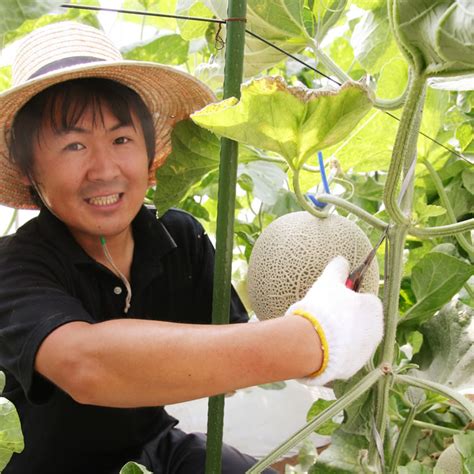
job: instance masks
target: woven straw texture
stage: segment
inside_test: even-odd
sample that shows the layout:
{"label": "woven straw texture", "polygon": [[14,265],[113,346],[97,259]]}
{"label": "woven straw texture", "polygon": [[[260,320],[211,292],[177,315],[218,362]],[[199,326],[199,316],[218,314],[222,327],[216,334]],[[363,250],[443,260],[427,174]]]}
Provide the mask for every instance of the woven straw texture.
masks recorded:
{"label": "woven straw texture", "polygon": [[[123,60],[120,53],[102,32],[88,26],[70,22],[64,22],[47,26],[37,30],[27,37],[19,49],[16,60],[12,68],[13,87],[0,95],[0,109],[2,113],[0,117],[0,204],[16,208],[31,209],[37,208],[30,199],[28,187],[22,183],[20,174],[8,156],[8,144],[10,129],[16,114],[23,105],[35,95],[51,85],[71,79],[91,77],[107,78],[121,83],[136,91],[142,98],[154,117],[156,136],[156,154],[150,172],[150,185],[154,182],[155,170],[162,165],[171,151],[171,132],[174,125],[181,120],[188,118],[190,114],[216,99],[208,87],[190,75],[170,67],[153,63]],[[27,80],[40,69],[56,61],[73,57],[95,57],[99,62],[74,65]]]}

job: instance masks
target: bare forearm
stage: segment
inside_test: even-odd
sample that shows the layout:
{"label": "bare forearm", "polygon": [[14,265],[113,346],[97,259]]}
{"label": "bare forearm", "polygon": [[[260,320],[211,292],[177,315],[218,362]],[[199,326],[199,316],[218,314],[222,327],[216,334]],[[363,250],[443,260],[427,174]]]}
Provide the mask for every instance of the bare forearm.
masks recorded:
{"label": "bare forearm", "polygon": [[302,318],[291,316],[261,323],[218,326],[180,324],[140,320],[115,320],[88,326],[83,340],[88,342],[82,349],[84,364],[90,369],[85,371],[87,383],[89,387],[87,403],[118,407],[149,406],[173,403],[223,393],[247,386],[305,376],[319,367],[322,358],[319,339],[311,324]]}

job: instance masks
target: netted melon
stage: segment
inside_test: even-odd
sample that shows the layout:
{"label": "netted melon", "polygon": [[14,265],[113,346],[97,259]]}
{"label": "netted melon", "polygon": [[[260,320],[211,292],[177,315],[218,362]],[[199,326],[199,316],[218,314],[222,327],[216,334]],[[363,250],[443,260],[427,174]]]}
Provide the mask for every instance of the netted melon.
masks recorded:
{"label": "netted melon", "polygon": [[[248,276],[248,288],[250,303],[256,315],[260,320],[273,318],[282,316],[290,305],[302,298],[310,287],[319,276],[329,261],[335,256],[342,255],[349,261],[352,270],[362,263],[372,248],[369,239],[355,223],[341,216],[333,215],[323,219],[317,218],[303,211],[287,214],[275,220],[265,229],[255,243],[249,263]],[[378,294],[379,274],[377,262],[375,258],[364,277],[360,291]]]}

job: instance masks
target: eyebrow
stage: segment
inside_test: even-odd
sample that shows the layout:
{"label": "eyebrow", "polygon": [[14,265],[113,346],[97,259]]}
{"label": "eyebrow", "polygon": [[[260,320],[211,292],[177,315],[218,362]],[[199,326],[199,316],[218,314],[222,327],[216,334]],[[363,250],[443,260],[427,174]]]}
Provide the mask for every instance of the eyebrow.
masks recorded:
{"label": "eyebrow", "polygon": [[[68,127],[61,130],[58,133],[62,135],[65,134],[73,132],[86,134],[87,133],[91,133],[90,129],[81,128],[83,127],[71,126],[73,127]],[[125,127],[131,127],[135,129],[134,123],[130,123],[120,122],[105,131],[110,132],[112,132]]]}

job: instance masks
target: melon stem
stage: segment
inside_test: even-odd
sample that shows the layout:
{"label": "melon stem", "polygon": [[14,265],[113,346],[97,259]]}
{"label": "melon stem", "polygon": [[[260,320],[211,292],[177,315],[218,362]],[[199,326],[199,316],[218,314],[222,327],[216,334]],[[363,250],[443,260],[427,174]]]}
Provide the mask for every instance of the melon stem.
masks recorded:
{"label": "melon stem", "polygon": [[[414,184],[414,175],[410,180],[407,191],[399,204],[398,187],[402,173],[406,176],[417,157],[417,144],[425,95],[426,79],[424,75],[417,74],[412,71],[406,104],[403,110],[394,146],[386,183],[384,198],[384,202],[392,224],[388,233],[384,275],[384,296],[383,301],[385,325],[385,330],[380,352],[379,363],[393,364],[395,351],[397,326],[399,318],[399,296],[403,271],[403,254],[406,237],[409,228]],[[378,383],[375,410],[376,429],[383,443],[388,420],[389,397],[391,380],[385,378]],[[369,457],[371,463],[382,469],[373,436],[369,449]]]}

